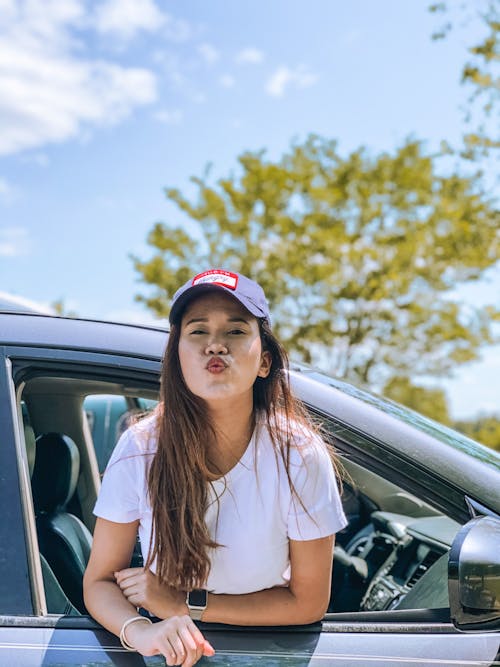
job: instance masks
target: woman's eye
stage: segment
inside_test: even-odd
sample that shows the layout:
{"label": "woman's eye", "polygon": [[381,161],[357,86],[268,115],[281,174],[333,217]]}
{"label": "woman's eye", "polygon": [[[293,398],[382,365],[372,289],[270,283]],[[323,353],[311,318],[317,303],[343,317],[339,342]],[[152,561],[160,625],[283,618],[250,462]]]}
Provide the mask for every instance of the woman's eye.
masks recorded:
{"label": "woman's eye", "polygon": [[230,335],[243,335],[245,332],[242,330],[238,329],[234,329],[229,332]]}
{"label": "woman's eye", "polygon": [[201,335],[206,333],[205,331],[201,330],[192,330],[190,333],[190,335]]}

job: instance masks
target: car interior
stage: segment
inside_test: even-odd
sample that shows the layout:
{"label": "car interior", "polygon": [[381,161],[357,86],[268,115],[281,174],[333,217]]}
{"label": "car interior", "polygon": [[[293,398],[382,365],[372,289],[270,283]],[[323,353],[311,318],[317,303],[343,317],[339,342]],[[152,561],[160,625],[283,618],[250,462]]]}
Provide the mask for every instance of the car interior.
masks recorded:
{"label": "car interior", "polygon": [[[26,512],[33,512],[48,614],[86,615],[82,592],[83,575],[90,553],[95,517],[92,513],[105,465],[118,438],[130,421],[154,406],[157,399],[156,384],[139,381],[87,376],[83,373],[67,373],[60,371],[33,373],[22,381],[17,390],[21,441],[25,443],[21,455],[29,481]],[[447,554],[460,525],[382,475],[352,460],[345,454],[340,458],[343,469],[343,504],[350,523],[336,538],[330,603],[325,620],[375,617],[377,612],[400,611],[394,618],[404,618],[405,611],[420,610],[418,618],[449,620],[447,581]],[[350,434],[347,429],[337,429],[327,424],[326,428],[332,432],[332,445],[342,444],[342,452],[348,451]],[[138,544],[131,565],[142,565]]]}

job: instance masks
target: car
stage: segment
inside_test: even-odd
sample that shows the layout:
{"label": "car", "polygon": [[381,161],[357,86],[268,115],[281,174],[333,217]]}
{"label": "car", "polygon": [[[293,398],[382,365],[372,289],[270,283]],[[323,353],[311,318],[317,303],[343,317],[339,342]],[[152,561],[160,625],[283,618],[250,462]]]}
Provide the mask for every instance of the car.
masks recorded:
{"label": "car", "polygon": [[[291,384],[337,452],[344,471],[343,504],[350,523],[336,538],[330,607],[321,623],[290,627],[245,627],[200,623],[200,627],[217,651],[214,657],[200,660],[200,665],[282,665],[383,666],[424,665],[500,665],[500,455],[422,416],[303,365],[294,365],[290,371]],[[86,613],[82,596],[82,577],[90,549],[95,519],[93,511],[103,469],[116,439],[136,413],[151,409],[157,402],[161,361],[168,335],[167,329],[22,313],[0,313],[0,500],[4,513],[0,528],[0,664],[17,666],[96,665],[164,665],[159,656],[146,658],[124,650],[117,639]],[[141,564],[138,549],[131,562]]]}

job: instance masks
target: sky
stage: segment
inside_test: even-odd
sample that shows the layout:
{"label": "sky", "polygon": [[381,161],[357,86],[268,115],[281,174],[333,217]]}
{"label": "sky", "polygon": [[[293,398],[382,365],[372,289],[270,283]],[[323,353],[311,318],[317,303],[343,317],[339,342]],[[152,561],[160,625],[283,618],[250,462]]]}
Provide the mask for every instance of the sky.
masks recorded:
{"label": "sky", "polygon": [[[342,153],[364,146],[374,152],[393,150],[409,136],[425,140],[430,151],[445,139],[456,146],[464,129],[461,107],[466,97],[459,80],[471,31],[458,30],[440,42],[430,38],[442,21],[427,10],[428,0],[240,0],[187,0],[183,3],[166,0],[0,0],[0,290],[45,304],[60,299],[80,316],[141,322],[152,318],[133,297],[143,290],[129,256],[150,257],[145,238],[155,222],[181,223],[178,211],[165,200],[164,187],[177,187],[187,194],[193,191],[189,177],[202,176],[209,163],[216,178],[231,174],[242,151],[265,149],[269,158],[279,158],[294,140],[303,140],[310,132],[337,139]],[[462,367],[453,380],[444,382],[455,418],[498,410],[499,346],[484,353],[482,361]],[[492,272],[482,285],[461,290],[460,297],[473,304],[499,301],[500,269]]]}

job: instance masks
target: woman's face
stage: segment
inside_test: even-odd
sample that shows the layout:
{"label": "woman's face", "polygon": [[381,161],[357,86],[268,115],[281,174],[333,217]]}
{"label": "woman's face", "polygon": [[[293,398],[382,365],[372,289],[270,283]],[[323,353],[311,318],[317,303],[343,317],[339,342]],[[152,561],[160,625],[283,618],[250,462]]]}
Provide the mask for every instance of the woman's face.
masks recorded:
{"label": "woman's face", "polygon": [[246,310],[235,298],[223,292],[210,292],[193,299],[188,305],[182,317],[178,351],[181,368],[185,382],[192,393],[216,407],[227,406],[237,406],[241,400],[247,401],[253,398],[252,387],[257,377],[267,377],[271,364],[271,356],[269,352],[263,351],[257,319]]}

